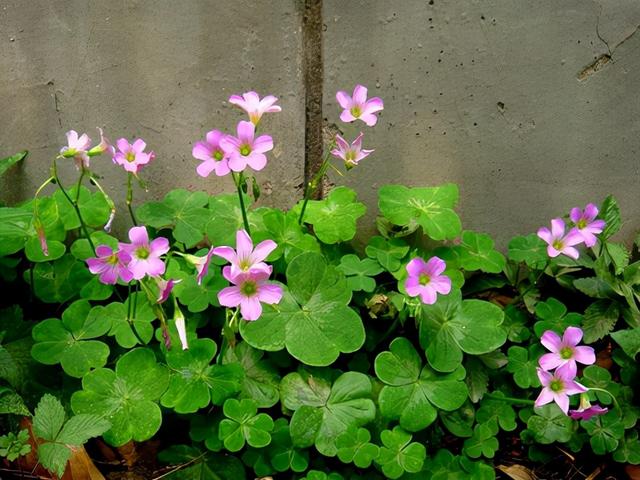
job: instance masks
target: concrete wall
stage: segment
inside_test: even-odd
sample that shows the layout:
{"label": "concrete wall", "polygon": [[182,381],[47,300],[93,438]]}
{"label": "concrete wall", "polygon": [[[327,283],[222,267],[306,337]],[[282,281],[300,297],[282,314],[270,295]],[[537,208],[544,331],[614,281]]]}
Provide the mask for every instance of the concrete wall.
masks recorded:
{"label": "concrete wall", "polygon": [[[304,170],[305,138],[305,95],[309,89],[323,88],[326,123],[339,123],[334,91],[362,83],[386,102],[378,127],[339,126],[351,138],[362,128],[366,133],[366,147],[377,151],[343,179],[332,179],[353,186],[369,206],[369,216],[361,225],[373,230],[377,188],[386,182],[420,186],[456,181],[461,187],[460,209],[466,228],[492,233],[503,247],[512,235],[531,232],[571,207],[616,194],[627,222],[621,238],[629,240],[640,225],[640,100],[637,93],[640,68],[640,3],[636,0],[595,1],[579,0],[504,1],[500,0],[323,0],[323,81],[305,82],[302,46],[303,0],[255,1],[156,1],[5,0],[0,7],[0,156],[28,147],[32,153],[25,164],[0,181],[0,199],[12,201],[31,196],[70,127],[92,133],[95,126],[103,126],[112,138],[141,136],[159,154],[155,165],[144,172],[151,191],[144,198],[160,197],[171,187],[205,188],[211,192],[233,191],[230,181],[212,178],[202,181],[193,173],[197,162],[190,157],[191,143],[212,127],[230,130],[242,115],[225,103],[229,94],[254,89],[279,95],[284,112],[270,117],[263,128],[273,134],[277,146],[269,165],[259,177],[267,194],[265,204],[287,207],[297,199]],[[106,183],[114,188],[125,177],[105,159],[95,162]],[[70,164],[64,174],[74,176]]]}

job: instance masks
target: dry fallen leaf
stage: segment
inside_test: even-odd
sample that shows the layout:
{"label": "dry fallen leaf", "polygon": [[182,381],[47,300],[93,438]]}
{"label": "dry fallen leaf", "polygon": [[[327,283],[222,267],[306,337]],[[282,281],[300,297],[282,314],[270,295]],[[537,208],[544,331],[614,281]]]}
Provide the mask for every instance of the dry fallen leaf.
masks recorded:
{"label": "dry fallen leaf", "polygon": [[496,467],[499,470],[514,480],[537,480],[537,476],[529,469],[521,465],[513,464],[515,465],[500,465]]}
{"label": "dry fallen leaf", "polygon": [[630,464],[625,466],[625,472],[630,480],[640,480],[640,466],[636,465],[630,465]]}
{"label": "dry fallen leaf", "polygon": [[104,480],[104,476],[102,475],[88,455],[85,449],[82,446],[77,449],[72,450],[72,455],[68,462],[66,471],[61,480]]}

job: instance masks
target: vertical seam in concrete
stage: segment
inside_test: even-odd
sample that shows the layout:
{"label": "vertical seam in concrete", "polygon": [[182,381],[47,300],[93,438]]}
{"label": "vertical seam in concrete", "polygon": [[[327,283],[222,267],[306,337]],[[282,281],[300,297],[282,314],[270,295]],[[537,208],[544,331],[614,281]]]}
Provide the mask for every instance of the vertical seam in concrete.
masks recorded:
{"label": "vertical seam in concrete", "polygon": [[[322,163],[323,145],[322,127],[323,123],[322,109],[323,101],[323,61],[322,28],[323,24],[322,17],[322,0],[304,0],[304,9],[302,29],[303,33],[303,76],[305,95],[305,160],[304,164],[305,186],[319,169]],[[322,196],[322,184],[315,195],[317,199]]]}

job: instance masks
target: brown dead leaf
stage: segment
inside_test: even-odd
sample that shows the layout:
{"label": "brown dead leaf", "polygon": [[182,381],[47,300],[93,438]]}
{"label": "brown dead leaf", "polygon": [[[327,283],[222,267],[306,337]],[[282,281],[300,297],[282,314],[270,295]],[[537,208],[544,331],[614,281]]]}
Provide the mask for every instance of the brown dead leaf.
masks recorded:
{"label": "brown dead leaf", "polygon": [[96,467],[84,448],[81,446],[78,448],[72,450],[72,454],[67,465],[67,468],[61,480],[105,480],[104,477]]}
{"label": "brown dead leaf", "polygon": [[118,451],[124,460],[125,464],[129,467],[133,467],[138,460],[138,454],[136,450],[136,446],[133,441],[129,441],[129,442],[117,448]]}
{"label": "brown dead leaf", "polygon": [[640,466],[638,465],[630,465],[630,464],[625,466],[625,472],[630,480],[640,480]]}
{"label": "brown dead leaf", "polygon": [[500,465],[496,467],[499,470],[514,480],[537,480],[537,476],[528,468],[517,464],[512,465]]}
{"label": "brown dead leaf", "polygon": [[590,474],[584,479],[586,480],[593,480],[603,471],[603,467],[599,466]]}

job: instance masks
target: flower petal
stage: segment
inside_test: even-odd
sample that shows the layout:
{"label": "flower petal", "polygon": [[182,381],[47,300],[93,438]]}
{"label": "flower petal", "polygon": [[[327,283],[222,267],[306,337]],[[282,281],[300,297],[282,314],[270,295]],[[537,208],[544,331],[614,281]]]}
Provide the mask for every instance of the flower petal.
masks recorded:
{"label": "flower petal", "polygon": [[197,159],[205,161],[212,159],[212,153],[213,149],[209,144],[201,141],[197,141],[194,145],[192,149],[192,156]]}
{"label": "flower petal", "polygon": [[257,245],[253,251],[250,256],[251,264],[261,262],[266,259],[271,252],[277,248],[276,242],[269,240],[264,240]]}
{"label": "flower petal", "polygon": [[244,320],[251,321],[257,320],[261,316],[262,312],[262,307],[259,300],[257,296],[253,296],[251,297],[244,297],[241,302],[240,307],[241,314]]}
{"label": "flower petal", "polygon": [[421,274],[426,272],[427,265],[422,258],[416,257],[406,264],[406,269],[409,275],[417,278]]}
{"label": "flower petal", "polygon": [[551,226],[552,226],[551,230],[553,238],[560,238],[564,235],[565,229],[565,222],[560,218],[554,218],[556,219],[551,220]]}
{"label": "flower petal", "polygon": [[540,357],[538,362],[540,367],[546,371],[550,371],[565,362],[557,353],[547,353]]}
{"label": "flower petal", "polygon": [[588,346],[580,346],[575,348],[575,352],[574,357],[575,361],[585,365],[591,365],[595,363],[596,359],[595,352],[593,348]]}
{"label": "flower petal", "polygon": [[145,245],[149,243],[148,233],[147,232],[146,227],[142,226],[137,226],[132,228],[128,231],[129,238],[133,245]]}
{"label": "flower petal", "polygon": [[557,354],[562,347],[562,341],[559,335],[555,332],[551,330],[548,330],[543,333],[540,340],[543,346],[552,352]]}
{"label": "flower petal", "polygon": [[260,171],[266,166],[267,162],[267,158],[264,154],[253,151],[250,155],[246,157],[246,162],[252,169],[256,171]]}
{"label": "flower petal", "polygon": [[219,303],[223,306],[232,308],[238,306],[242,302],[243,298],[239,287],[235,286],[232,286],[221,289],[217,296]]}
{"label": "flower petal", "polygon": [[253,140],[255,131],[255,127],[253,123],[245,121],[240,121],[237,126],[237,136],[241,144],[251,144]]}
{"label": "flower petal", "polygon": [[260,153],[264,153],[272,150],[274,145],[272,137],[268,135],[262,135],[254,140],[253,145],[253,151]]}
{"label": "flower petal", "polygon": [[216,163],[218,163],[211,159],[210,159],[203,162],[196,167],[196,171],[199,176],[204,177],[208,177],[211,172],[216,169]]}
{"label": "flower petal", "polygon": [[271,284],[264,284],[259,286],[258,295],[259,301],[269,304],[275,304],[279,303],[281,299],[283,294],[283,290],[279,285]]}
{"label": "flower petal", "polygon": [[360,105],[364,106],[365,103],[367,99],[367,88],[364,86],[359,84],[355,86],[353,93],[353,101],[356,105]]}
{"label": "flower petal", "polygon": [[346,92],[342,91],[338,91],[336,94],[336,99],[341,107],[346,110],[349,110],[352,106],[353,102],[351,96],[349,96]]}
{"label": "flower petal", "polygon": [[583,336],[583,330],[577,327],[569,326],[565,331],[562,338],[562,344],[569,346],[576,346],[581,341]]}

